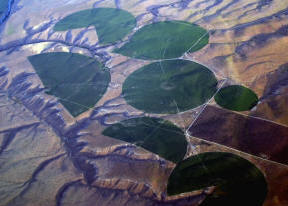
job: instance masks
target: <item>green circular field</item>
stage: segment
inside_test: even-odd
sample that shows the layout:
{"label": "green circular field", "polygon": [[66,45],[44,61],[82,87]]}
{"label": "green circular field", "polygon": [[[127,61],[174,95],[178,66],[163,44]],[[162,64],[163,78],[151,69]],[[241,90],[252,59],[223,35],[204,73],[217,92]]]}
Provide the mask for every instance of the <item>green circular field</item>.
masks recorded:
{"label": "green circular field", "polygon": [[112,8],[94,8],[80,11],[67,16],[61,20],[55,25],[54,30],[57,31],[66,31],[72,29],[83,28],[91,26],[95,26],[98,37],[100,43],[104,44],[113,43],[122,39],[130,32],[131,32],[136,25],[136,20],[134,16],[130,13],[124,10]]}
{"label": "green circular field", "polygon": [[34,68],[47,90],[48,94],[56,96],[66,109],[75,117],[93,107],[102,97],[106,91],[111,79],[110,74],[108,69],[104,67],[101,63],[94,59],[80,54],[60,52],[54,52],[50,53],[45,53],[32,56],[29,56],[28,59]]}
{"label": "green circular field", "polygon": [[166,21],[162,22],[158,22],[153,24],[147,25],[137,31],[132,37],[129,42],[120,48],[115,50],[114,52],[122,54],[122,55],[140,59],[162,59],[177,58],[182,56],[186,52],[194,52],[199,50],[205,46],[209,43],[209,33],[203,28],[197,25],[186,22],[180,21]]}
{"label": "green circular field", "polygon": [[183,131],[172,123],[163,119],[146,117],[139,117],[141,118],[136,118],[125,120],[110,126],[103,131],[103,134],[107,136],[127,142],[132,143],[147,150],[152,152],[168,160],[176,163],[182,160],[186,153],[187,147],[187,142]]}
{"label": "green circular field", "polygon": [[262,206],[267,194],[267,184],[264,176],[260,170],[249,161],[231,153],[213,152],[208,152],[193,156],[178,163],[171,175],[168,181],[168,185],[167,189],[168,195],[174,195],[206,188],[212,186],[216,186],[215,190],[212,194],[207,196],[205,200],[199,205],[204,206],[258,206]]}
{"label": "green circular field", "polygon": [[150,113],[177,113],[194,108],[206,102],[214,95],[217,90],[217,80],[212,72],[204,66],[191,61],[183,60],[167,60],[165,61],[157,62],[147,65],[132,73],[126,80],[123,85],[122,94],[128,104],[140,110]]}
{"label": "green circular field", "polygon": [[251,90],[248,88],[238,85],[234,85],[232,86],[228,86],[221,89],[220,90],[215,96],[215,100],[217,104],[224,108],[231,110],[238,111],[245,111],[249,110],[254,107],[257,103],[258,102],[258,98],[256,94]]}

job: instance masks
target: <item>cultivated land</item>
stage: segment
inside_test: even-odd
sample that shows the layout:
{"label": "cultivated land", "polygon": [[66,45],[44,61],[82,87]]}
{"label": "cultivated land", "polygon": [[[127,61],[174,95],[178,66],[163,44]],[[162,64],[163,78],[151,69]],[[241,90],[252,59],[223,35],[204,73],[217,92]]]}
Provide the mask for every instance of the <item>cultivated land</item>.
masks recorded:
{"label": "cultivated land", "polygon": [[231,85],[233,86],[228,86],[220,89],[218,93],[215,96],[215,100],[217,104],[224,108],[236,111],[246,111],[252,109],[258,102],[258,98],[256,94],[251,90],[248,88],[238,85]]}
{"label": "cultivated land", "polygon": [[98,37],[100,43],[104,44],[113,43],[122,39],[136,26],[136,20],[133,15],[126,11],[120,9],[108,8],[97,8],[95,9],[91,9],[78,12],[70,15],[61,20],[55,25],[54,30],[57,31],[64,31],[86,27],[93,26],[95,27]]}
{"label": "cultivated land", "polygon": [[[134,144],[103,135],[102,132],[108,128],[132,119],[146,117],[168,120],[186,135],[187,147],[185,158],[192,158],[207,152],[224,152],[236,155],[235,159],[245,158],[263,173],[267,183],[267,194],[263,206],[279,206],[288,205],[287,130],[288,123],[287,106],[288,102],[287,65],[288,54],[287,49],[288,36],[287,1],[239,0],[208,1],[198,0],[147,0],[131,1],[97,0],[51,0],[47,1],[23,0],[11,2],[11,10],[5,13],[5,19],[0,25],[0,202],[0,206],[30,206],[31,202],[38,206],[89,206],[93,205],[110,206],[144,206],[148,205],[163,206],[198,206],[202,202],[207,203],[224,194],[219,189],[214,192],[214,187],[204,187],[199,190],[179,195],[170,196],[166,194],[168,179],[176,164],[150,151],[140,148]],[[248,111],[235,111],[222,108],[212,99],[197,107],[181,112],[157,114],[146,112],[128,104],[122,92],[123,85],[132,73],[158,60],[164,60],[166,51],[158,45],[171,49],[170,56],[205,65],[218,79],[218,88],[227,85],[242,85],[255,93],[259,98],[258,104]],[[101,67],[109,68],[111,79],[103,96],[79,115],[72,116],[60,98],[54,94],[47,95],[48,89],[27,57],[42,54],[56,52],[74,53],[91,57],[101,63]],[[141,43],[141,50],[134,46],[129,55],[114,52],[132,44],[133,36],[155,26],[155,31],[150,29],[155,35],[149,44]],[[185,30],[193,27],[193,35],[205,29],[202,37],[190,39],[176,29],[165,33],[168,27],[164,26],[168,21],[170,25],[176,22],[185,22]],[[77,29],[71,26],[72,21],[67,23],[72,27],[58,32],[56,24],[82,11],[84,22],[81,15],[72,20]],[[243,201],[249,202],[250,195],[245,193],[249,186],[239,192],[231,206]],[[88,86],[83,94],[77,101],[92,99]],[[73,92],[71,86],[64,89],[71,93],[81,91],[82,86],[78,83]],[[102,24],[98,30],[91,20],[99,23],[103,19],[110,24]],[[164,83],[160,88],[171,89],[173,85]],[[97,11],[104,11],[102,18],[95,18]],[[134,57],[132,53],[146,52],[142,57]],[[184,40],[187,44],[196,43],[184,51]],[[121,19],[123,12],[127,14],[127,19]],[[239,173],[232,168],[231,176]],[[178,23],[172,27],[176,28],[183,28]],[[54,92],[63,90],[61,85]],[[110,27],[117,32],[110,33]],[[220,160],[213,159],[214,164]],[[168,37],[163,44],[164,37]]]}
{"label": "cultivated land", "polygon": [[167,189],[168,194],[172,195],[197,190],[211,186],[215,186],[216,187],[213,193],[206,198],[200,205],[203,206],[214,206],[218,205],[225,206],[229,206],[233,205],[237,206],[241,206],[245,205],[250,206],[262,206],[267,194],[267,185],[264,177],[261,171],[250,162],[234,154],[228,153],[210,152],[212,153],[204,153],[188,158],[177,164],[169,179]]}
{"label": "cultivated land", "polygon": [[134,144],[147,150],[157,154],[161,157],[168,160],[176,163],[182,160],[186,152],[187,148],[187,144],[185,136],[183,131],[179,128],[173,124],[171,122],[156,118],[143,117],[139,118],[129,119],[112,125],[103,131],[103,134],[110,137]]}
{"label": "cultivated land", "polygon": [[76,116],[93,107],[104,94],[110,81],[110,75],[109,70],[94,59],[83,55],[69,53],[58,52],[54,53],[47,53],[31,56],[28,58],[47,90],[48,94],[56,96],[66,109],[74,116]]}
{"label": "cultivated land", "polygon": [[217,89],[217,81],[213,73],[205,67],[197,63],[185,60],[168,60],[152,63],[139,69],[130,75],[125,81],[123,85],[123,90],[122,94],[127,103],[140,110],[150,113],[177,113],[191,109],[203,104],[211,98],[215,93]]}
{"label": "cultivated land", "polygon": [[197,25],[182,21],[165,21],[155,23],[145,26],[136,32],[132,37],[129,42],[119,49],[114,50],[114,52],[127,56],[140,59],[165,59],[181,57],[185,52],[194,52],[199,50],[208,44],[209,40],[209,32]]}
{"label": "cultivated land", "polygon": [[188,131],[190,135],[196,137],[230,147],[231,147],[244,152],[255,155],[262,158],[275,161],[284,164],[288,164],[288,128],[284,126],[272,123],[268,121],[239,114],[219,108],[211,106],[207,106],[196,121],[192,124]]}

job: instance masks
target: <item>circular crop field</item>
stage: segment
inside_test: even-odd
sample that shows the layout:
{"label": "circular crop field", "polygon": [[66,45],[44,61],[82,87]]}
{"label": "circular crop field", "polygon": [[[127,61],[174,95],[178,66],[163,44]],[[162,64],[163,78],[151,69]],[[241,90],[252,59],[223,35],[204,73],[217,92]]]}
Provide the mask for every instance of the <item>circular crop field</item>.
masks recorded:
{"label": "circular crop field", "polygon": [[161,119],[157,118],[145,117],[139,117],[141,118],[136,118],[125,120],[110,126],[103,131],[103,134],[110,137],[134,144],[158,155],[167,160],[171,161],[175,163],[181,161],[186,153],[187,148],[187,144],[185,136],[183,131],[171,122]]}
{"label": "circular crop field", "polygon": [[185,52],[193,52],[197,51],[201,49],[209,43],[209,35],[208,31],[201,27],[197,25],[186,22],[180,21],[166,21],[162,22],[158,22],[153,24],[147,25],[137,31],[130,40],[129,42],[119,49],[116,49],[114,52],[122,54],[122,55],[140,59],[164,59],[181,57]]}
{"label": "circular crop field", "polygon": [[128,12],[124,10],[112,8],[92,8],[94,9],[83,10],[72,14],[67,16],[58,22],[54,27],[54,31],[65,31],[73,29],[83,28],[91,26],[95,26],[99,41],[102,44],[106,44],[113,43],[120,40],[126,36],[136,25],[136,20],[134,16]]}
{"label": "circular crop field", "polygon": [[264,176],[260,170],[249,161],[231,153],[213,152],[209,152],[203,153],[188,158],[178,163],[171,175],[168,181],[167,191],[169,195],[174,195],[206,188],[211,186],[215,186],[214,192],[206,197],[206,198],[201,204],[201,206],[214,206],[218,205],[225,206],[262,206],[267,194],[267,184]]}
{"label": "circular crop field", "polygon": [[123,85],[122,95],[130,105],[140,110],[150,113],[176,113],[188,110],[196,107],[206,102],[214,95],[217,90],[217,80],[212,72],[204,66],[191,61],[183,60],[164,60],[166,61],[155,62],[141,68],[130,75],[126,80]]}
{"label": "circular crop field", "polygon": [[46,89],[48,94],[56,96],[66,109],[75,117],[93,107],[102,97],[106,91],[110,82],[111,77],[108,69],[103,66],[100,62],[90,57],[75,53],[57,52],[52,52],[50,53],[44,53],[28,57],[28,59],[43,83]]}
{"label": "circular crop field", "polygon": [[256,94],[251,90],[248,88],[238,85],[231,85],[233,86],[228,86],[221,89],[220,90],[215,96],[215,100],[217,104],[224,108],[231,110],[238,111],[245,111],[249,110],[254,107],[257,103],[258,102],[258,98]]}

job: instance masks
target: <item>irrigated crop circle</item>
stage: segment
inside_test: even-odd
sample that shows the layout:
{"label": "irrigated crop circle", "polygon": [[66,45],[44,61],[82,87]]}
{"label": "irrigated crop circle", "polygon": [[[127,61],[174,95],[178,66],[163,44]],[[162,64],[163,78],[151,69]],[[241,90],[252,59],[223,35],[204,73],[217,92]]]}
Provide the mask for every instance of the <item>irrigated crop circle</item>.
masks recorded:
{"label": "irrigated crop circle", "polygon": [[231,85],[233,86],[228,86],[223,88],[219,91],[215,97],[215,102],[216,100],[217,104],[224,108],[236,111],[245,111],[249,110],[254,107],[257,103],[258,102],[258,98],[256,94],[251,90],[248,88],[238,85]]}
{"label": "irrigated crop circle", "polygon": [[137,31],[132,37],[129,42],[119,49],[114,50],[114,52],[122,54],[122,55],[140,59],[164,59],[177,58],[182,56],[186,52],[193,52],[197,51],[201,49],[209,43],[209,35],[208,31],[201,27],[197,25],[186,22],[180,21],[166,21],[162,22],[159,22],[147,25]]}
{"label": "irrigated crop circle", "polygon": [[217,89],[217,80],[212,72],[204,66],[194,62],[185,60],[179,60],[168,60],[157,62],[155,62],[141,68],[130,75],[123,84],[122,96],[126,99],[127,103],[140,110],[150,113],[176,113],[188,110],[196,107],[208,101],[215,93]]}

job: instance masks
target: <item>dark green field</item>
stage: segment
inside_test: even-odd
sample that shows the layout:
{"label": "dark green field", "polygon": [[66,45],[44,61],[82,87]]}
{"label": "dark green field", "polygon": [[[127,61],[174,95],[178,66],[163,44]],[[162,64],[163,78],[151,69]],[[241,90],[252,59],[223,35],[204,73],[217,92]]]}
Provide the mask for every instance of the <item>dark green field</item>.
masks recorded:
{"label": "dark green field", "polygon": [[126,36],[136,25],[136,20],[133,15],[126,11],[120,9],[108,8],[96,8],[94,9],[84,10],[70,15],[61,20],[55,25],[54,30],[57,31],[64,31],[72,29],[81,28],[92,26],[95,26],[98,37],[100,43],[104,44],[113,43],[120,40]]}
{"label": "dark green field", "polygon": [[215,96],[215,100],[217,104],[224,108],[236,111],[246,111],[251,109],[257,104],[258,100],[258,98],[256,94],[251,90],[245,87],[238,85],[234,85],[232,86],[228,86],[221,89],[220,90]]}
{"label": "dark green field", "polygon": [[140,59],[161,59],[176,58],[182,56],[186,51],[193,52],[199,50],[209,43],[209,35],[206,30],[197,25],[186,22],[178,21],[166,21],[152,24],[145,26],[136,32],[129,42],[119,49],[114,50],[114,52],[122,54],[122,55]]}
{"label": "dark green field", "polygon": [[58,52],[56,53],[46,53],[27,57],[33,66],[48,91],[47,93],[55,96],[59,98],[59,100],[64,106],[73,116],[77,116],[95,105],[100,98],[102,97],[106,90],[110,81],[110,74],[108,70],[102,66],[99,62],[92,58],[79,54]]}
{"label": "dark green field", "polygon": [[201,206],[262,206],[267,193],[267,186],[265,178],[260,170],[248,161],[236,155],[230,153],[210,152],[208,153],[204,153],[188,158],[179,163],[173,171],[169,179],[167,191],[169,195],[174,195],[206,188],[210,186],[216,186],[216,190],[201,203]]}
{"label": "dark green field", "polygon": [[141,118],[137,118],[129,119],[113,125],[104,130],[103,133],[104,135],[137,145],[162,157],[175,163],[181,161],[186,153],[187,148],[187,144],[185,136],[182,130],[173,124],[171,122],[156,118],[143,117]]}
{"label": "dark green field", "polygon": [[143,67],[131,74],[126,80],[123,85],[122,95],[126,99],[127,103],[140,110],[150,113],[176,113],[188,110],[196,107],[204,103],[213,96],[217,89],[217,81],[213,73],[205,67],[197,63],[185,60],[165,60],[167,61],[156,62]]}

